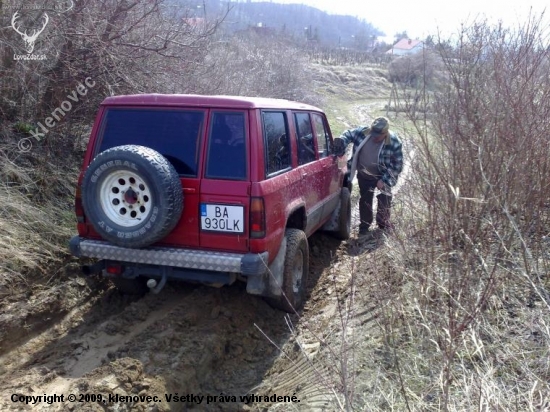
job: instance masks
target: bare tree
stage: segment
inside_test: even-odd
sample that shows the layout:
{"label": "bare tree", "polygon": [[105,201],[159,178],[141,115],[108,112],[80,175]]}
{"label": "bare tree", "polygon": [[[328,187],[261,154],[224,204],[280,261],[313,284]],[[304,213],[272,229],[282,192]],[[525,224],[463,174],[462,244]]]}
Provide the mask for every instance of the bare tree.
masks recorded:
{"label": "bare tree", "polygon": [[[442,42],[438,52],[446,81],[433,88],[427,81],[428,69],[420,67],[420,78],[409,98],[419,100],[432,115],[409,117],[414,125],[415,169],[402,194],[399,207],[403,212],[402,229],[391,245],[393,268],[403,274],[406,284],[400,297],[392,300],[389,320],[393,330],[405,343],[396,343],[401,365],[406,364],[408,371],[399,370],[402,407],[416,395],[417,407],[447,410],[499,409],[534,410],[532,388],[543,382],[540,399],[550,392],[547,362],[539,363],[537,359],[549,359],[548,345],[509,335],[509,324],[516,322],[502,308],[518,304],[518,311],[533,301],[541,320],[535,331],[549,340],[550,286],[547,275],[550,265],[545,238],[550,232],[550,211],[547,196],[550,191],[550,122],[550,91],[548,34],[537,17],[515,30],[482,22],[463,28],[451,42]],[[398,313],[399,324],[391,320]]]}
{"label": "bare tree", "polygon": [[[259,96],[289,99],[315,103],[315,98],[310,87],[312,79],[307,69],[308,59],[306,54],[284,38],[276,35],[259,34],[251,30],[222,40],[212,44],[206,61],[212,68],[210,74],[203,77],[202,87],[205,92],[212,93]],[[218,75],[222,72],[223,76]]]}
{"label": "bare tree", "polygon": [[[48,58],[40,61],[13,61],[12,53],[6,53],[1,57],[5,65],[1,69],[5,82],[0,83],[0,87],[5,97],[0,105],[4,112],[27,119],[47,114],[63,101],[68,91],[89,76],[100,86],[90,103],[91,108],[106,95],[118,93],[145,92],[162,92],[174,89],[174,80],[183,75],[187,76],[200,69],[210,40],[225,15],[209,17],[203,7],[201,14],[185,3],[177,3],[166,0],[104,0],[93,2],[74,0],[68,10],[58,11],[54,0],[39,3],[43,10],[34,13],[36,18],[46,12],[51,17],[47,28],[40,36],[40,52]],[[13,30],[0,33],[0,43],[8,45],[13,50],[17,50],[17,45],[13,40],[18,34]],[[13,19],[19,31],[18,19],[22,14],[33,15],[27,9],[15,12]],[[11,101],[20,106],[19,110],[10,110]]]}

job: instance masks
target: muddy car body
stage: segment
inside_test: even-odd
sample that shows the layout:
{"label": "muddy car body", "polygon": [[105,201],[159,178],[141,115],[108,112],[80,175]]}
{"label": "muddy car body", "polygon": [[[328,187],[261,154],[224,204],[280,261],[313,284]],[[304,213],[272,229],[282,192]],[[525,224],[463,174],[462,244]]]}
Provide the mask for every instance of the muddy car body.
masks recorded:
{"label": "muddy car body", "polygon": [[324,112],[314,106],[283,100],[245,97],[149,94],[109,97],[101,105],[93,127],[78,184],[75,204],[78,234],[69,243],[74,256],[100,259],[96,264],[84,267],[87,273],[101,273],[111,277],[120,288],[128,289],[145,283],[157,293],[169,278],[224,286],[240,279],[246,282],[248,292],[266,297],[275,306],[288,311],[298,308],[303,302],[308,270],[308,237],[320,228],[342,239],[349,237],[350,223],[350,188],[347,180],[345,158],[331,154],[332,136]]}

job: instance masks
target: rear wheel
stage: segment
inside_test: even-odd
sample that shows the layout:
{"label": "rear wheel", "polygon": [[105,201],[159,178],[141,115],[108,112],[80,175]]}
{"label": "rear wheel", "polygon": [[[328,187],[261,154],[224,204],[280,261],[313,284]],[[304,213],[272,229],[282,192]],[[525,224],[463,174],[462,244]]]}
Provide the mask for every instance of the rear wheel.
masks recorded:
{"label": "rear wheel", "polygon": [[282,293],[280,297],[268,299],[270,305],[289,313],[299,310],[303,306],[305,299],[309,269],[309,250],[307,238],[304,232],[298,229],[287,229],[285,233],[286,241],[286,250],[283,271],[283,278]]}

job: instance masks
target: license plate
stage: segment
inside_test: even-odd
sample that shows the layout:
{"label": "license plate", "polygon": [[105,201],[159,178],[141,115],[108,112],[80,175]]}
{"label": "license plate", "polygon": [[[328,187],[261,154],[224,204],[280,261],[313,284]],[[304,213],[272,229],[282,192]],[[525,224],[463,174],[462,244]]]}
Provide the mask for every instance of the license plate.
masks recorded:
{"label": "license plate", "polygon": [[224,232],[239,233],[244,233],[244,206],[233,206],[201,203],[201,229],[203,230]]}

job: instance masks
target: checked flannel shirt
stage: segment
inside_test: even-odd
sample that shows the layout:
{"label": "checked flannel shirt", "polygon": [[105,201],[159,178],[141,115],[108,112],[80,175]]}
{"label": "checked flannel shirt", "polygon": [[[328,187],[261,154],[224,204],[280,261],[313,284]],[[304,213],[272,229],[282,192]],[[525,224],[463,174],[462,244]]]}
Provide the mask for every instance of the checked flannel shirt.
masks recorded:
{"label": "checked flannel shirt", "polygon": [[[381,148],[378,156],[379,162],[378,167],[381,175],[381,179],[387,188],[391,188],[397,183],[397,179],[403,168],[403,161],[402,144],[396,133],[390,131]],[[345,131],[339,138],[344,141],[344,147],[353,142],[353,150],[351,159],[347,162],[351,174],[350,178],[353,179],[357,169],[358,156],[354,156],[362,147],[366,141],[370,138],[370,126],[361,126],[357,128]]]}

